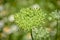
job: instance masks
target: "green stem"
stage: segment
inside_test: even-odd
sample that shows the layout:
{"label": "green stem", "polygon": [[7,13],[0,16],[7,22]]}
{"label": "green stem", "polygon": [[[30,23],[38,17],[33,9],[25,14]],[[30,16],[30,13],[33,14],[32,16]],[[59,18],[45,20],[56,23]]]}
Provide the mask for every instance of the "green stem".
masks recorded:
{"label": "green stem", "polygon": [[31,30],[31,39],[34,40],[33,37],[32,32],[32,28]]}

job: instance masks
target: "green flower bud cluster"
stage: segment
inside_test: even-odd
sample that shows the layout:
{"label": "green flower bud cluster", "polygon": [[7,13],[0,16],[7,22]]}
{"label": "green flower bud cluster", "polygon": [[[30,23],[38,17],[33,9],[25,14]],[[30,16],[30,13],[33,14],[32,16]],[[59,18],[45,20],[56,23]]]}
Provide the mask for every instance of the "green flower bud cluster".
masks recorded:
{"label": "green flower bud cluster", "polygon": [[[34,40],[44,40],[42,39],[46,40],[48,38],[49,38],[50,34],[48,33],[50,33],[47,28],[41,27],[38,29],[39,28],[34,28],[32,31],[32,33]],[[48,39],[48,40],[49,40],[49,39]]]}
{"label": "green flower bud cluster", "polygon": [[26,31],[26,30],[29,31],[33,28],[35,27],[42,26],[46,23],[46,17],[47,13],[46,13],[41,9],[37,9],[27,8],[23,8],[19,11],[21,12],[16,13],[15,16],[15,23],[21,28]]}
{"label": "green flower bud cluster", "polygon": [[60,12],[56,10],[48,14],[48,17],[47,17],[49,21],[53,22],[59,20],[60,18]]}
{"label": "green flower bud cluster", "polygon": [[50,14],[54,19],[60,19],[60,12],[56,10]]}

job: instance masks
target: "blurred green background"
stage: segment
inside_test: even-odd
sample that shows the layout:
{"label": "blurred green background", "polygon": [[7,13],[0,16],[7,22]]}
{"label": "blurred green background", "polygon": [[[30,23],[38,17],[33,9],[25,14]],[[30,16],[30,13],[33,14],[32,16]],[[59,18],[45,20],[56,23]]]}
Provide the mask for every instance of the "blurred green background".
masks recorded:
{"label": "blurred green background", "polygon": [[[60,40],[60,0],[0,0],[0,40]],[[15,14],[19,14],[21,9],[25,8],[27,8],[30,7],[33,9],[43,9],[42,13],[44,12],[48,13],[49,14],[45,17],[50,20],[46,20],[47,22],[45,27],[41,27],[35,28],[30,32],[25,31],[19,27],[18,26],[15,22],[14,16]],[[27,13],[31,11],[29,9]],[[17,20],[21,20],[19,19],[17,18]],[[24,13],[26,12],[24,11],[23,11]],[[22,17],[24,15],[23,13]],[[43,14],[44,15],[46,13]],[[24,10],[25,10],[26,9],[24,9]],[[36,11],[36,13],[37,13],[37,12]],[[19,17],[20,17],[20,16],[19,15]],[[51,17],[52,17],[52,18],[51,19]],[[48,31],[47,32],[47,30],[48,30]]]}

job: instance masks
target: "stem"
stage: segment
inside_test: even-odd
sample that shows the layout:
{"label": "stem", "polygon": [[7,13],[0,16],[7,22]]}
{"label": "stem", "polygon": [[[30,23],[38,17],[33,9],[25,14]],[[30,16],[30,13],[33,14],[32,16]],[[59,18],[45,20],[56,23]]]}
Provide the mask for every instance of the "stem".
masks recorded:
{"label": "stem", "polygon": [[33,37],[32,32],[32,28],[31,31],[31,36],[32,40],[34,40]]}
{"label": "stem", "polygon": [[[58,19],[56,20],[57,22],[57,28],[56,39],[57,40],[58,34],[59,28],[58,30],[59,26],[58,27],[59,23],[58,25]],[[58,13],[58,10],[57,11]]]}

